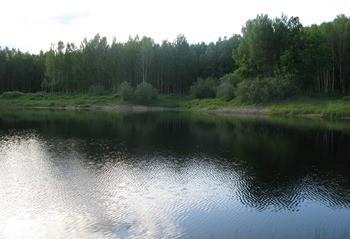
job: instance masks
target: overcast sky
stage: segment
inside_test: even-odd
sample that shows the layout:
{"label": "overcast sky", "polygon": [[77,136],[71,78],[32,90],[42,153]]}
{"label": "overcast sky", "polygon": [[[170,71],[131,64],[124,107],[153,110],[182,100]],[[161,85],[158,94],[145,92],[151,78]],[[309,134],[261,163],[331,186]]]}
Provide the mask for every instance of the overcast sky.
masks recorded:
{"label": "overcast sky", "polygon": [[117,41],[125,42],[129,35],[150,36],[157,42],[167,39],[172,42],[180,32],[185,35],[187,40],[191,43],[216,41],[219,37],[229,36],[241,32],[241,28],[248,19],[254,18],[261,13],[268,14],[271,18],[278,17],[283,13],[289,16],[298,16],[304,26],[325,21],[331,21],[341,13],[350,16],[350,0],[238,0],[176,0],[171,1],[165,0],[62,0],[58,1],[44,0],[5,0],[1,2],[0,27],[0,45],[18,48],[22,51],[28,51],[32,53],[37,53],[41,50],[47,51],[51,44],[59,41],[80,43],[84,37],[91,38],[97,33],[107,37],[110,42],[115,35]]}

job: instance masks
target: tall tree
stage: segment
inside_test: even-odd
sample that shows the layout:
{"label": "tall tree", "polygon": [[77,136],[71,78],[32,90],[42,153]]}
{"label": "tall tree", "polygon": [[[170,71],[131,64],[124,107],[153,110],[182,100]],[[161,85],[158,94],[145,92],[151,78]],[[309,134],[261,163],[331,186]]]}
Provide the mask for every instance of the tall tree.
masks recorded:
{"label": "tall tree", "polygon": [[242,29],[243,36],[239,47],[234,53],[234,58],[240,67],[239,68],[239,72],[243,75],[248,77],[252,77],[259,76],[268,77],[273,76],[274,72],[274,68],[277,56],[276,55],[276,49],[274,38],[274,32],[273,23],[271,19],[266,15],[258,15],[255,19],[247,21],[245,26]]}
{"label": "tall tree", "polygon": [[151,63],[153,52],[153,47],[154,43],[152,39],[144,36],[141,40],[140,43],[139,53],[140,55],[140,60],[142,75],[142,82],[146,82],[149,74],[150,63]]}

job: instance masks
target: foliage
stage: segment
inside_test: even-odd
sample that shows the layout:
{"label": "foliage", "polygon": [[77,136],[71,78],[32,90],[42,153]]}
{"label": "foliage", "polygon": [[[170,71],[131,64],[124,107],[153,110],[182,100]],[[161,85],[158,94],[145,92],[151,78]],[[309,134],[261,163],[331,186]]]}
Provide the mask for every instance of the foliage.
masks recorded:
{"label": "foliage", "polygon": [[35,93],[27,93],[28,96],[30,96],[30,99],[44,99],[48,97],[48,94],[45,92],[37,92]]}
{"label": "foliage", "polygon": [[294,99],[290,101],[284,102],[280,102],[269,107],[273,114],[288,115],[314,115],[318,117],[325,117],[329,118],[336,117],[350,117],[350,103],[347,101],[345,101],[338,97],[315,97],[311,98],[307,97],[302,97],[300,98]]}
{"label": "foliage", "polygon": [[[244,104],[237,98],[230,101],[225,101],[221,99],[210,99],[194,100],[187,96],[177,95],[161,94],[155,101],[151,102],[151,106],[172,107],[183,109],[195,109],[216,110],[224,112],[247,112],[251,113],[264,111],[271,114],[288,115],[311,115],[315,117],[341,117],[350,118],[350,100],[344,100],[341,96],[331,97],[294,97],[291,99],[270,103],[263,105],[250,105]],[[37,106],[48,107],[85,107],[112,106],[125,104],[121,97],[115,97],[115,95],[93,96],[88,96],[81,94],[67,94],[55,93],[45,94],[39,92],[37,93],[30,93],[24,94],[20,97],[16,98],[4,98],[0,97],[0,104],[1,108],[14,106],[27,107]]]}
{"label": "foliage", "polygon": [[24,93],[17,91],[7,91],[9,92],[4,92],[1,96],[1,98],[6,98],[4,99],[12,98],[16,98],[20,97],[24,95]]}
{"label": "foliage", "polygon": [[271,19],[266,15],[259,15],[254,19],[248,20],[242,30],[243,35],[239,47],[234,51],[233,56],[238,67],[235,72],[239,75],[245,78],[264,78],[289,75],[295,75],[297,79],[293,82],[297,87],[305,91],[320,92],[328,94],[340,93],[344,94],[350,92],[350,60],[349,56],[350,52],[350,18],[343,15],[339,15],[331,22],[326,22],[319,25],[313,25],[309,27],[303,27],[299,21],[298,17],[288,17],[283,15],[279,18]]}
{"label": "foliage", "polygon": [[157,95],[157,100],[153,102],[153,104],[154,106],[170,108],[182,108],[191,100],[189,96],[182,95],[178,94],[161,94]]}
{"label": "foliage", "polygon": [[232,100],[234,97],[234,89],[233,85],[228,82],[225,82],[225,81],[219,85],[217,89],[217,93],[216,94],[217,98],[224,99],[222,100],[228,101]]}
{"label": "foliage", "polygon": [[26,92],[30,91],[35,92],[40,90],[40,85],[45,68],[45,56],[43,52],[37,55],[32,55],[28,53],[24,53],[18,50],[14,49],[10,49],[6,47],[3,50],[0,46],[0,93],[7,91],[15,91]]}
{"label": "foliage", "polygon": [[278,100],[282,100],[294,95],[298,92],[298,90],[293,82],[292,77],[287,77],[263,78],[256,78],[252,80],[245,80],[238,84],[237,92],[237,96],[244,102],[256,103],[263,102],[265,103]]}
{"label": "foliage", "polygon": [[107,106],[124,103],[121,98],[115,98],[114,95],[90,96],[79,94],[74,94],[52,93],[47,94],[40,92],[35,93],[23,93],[22,97],[14,98],[4,98],[0,97],[0,105],[5,107],[12,106],[30,107],[34,106],[49,107],[62,107],[66,106],[73,107],[78,107],[101,106]]}
{"label": "foliage", "polygon": [[215,90],[216,84],[215,79],[212,78],[208,78],[204,80],[203,79],[199,79],[191,86],[191,90],[190,90],[192,97],[196,98],[197,99],[211,98],[215,98],[216,93]]}
{"label": "foliage", "polygon": [[226,82],[230,84],[234,87],[237,87],[237,85],[241,80],[241,79],[237,74],[233,73],[228,73],[230,74],[226,74],[219,78],[219,81],[222,83]]}
{"label": "foliage", "polygon": [[234,73],[228,73],[230,74],[225,74],[225,75],[219,78],[219,82],[221,82],[221,83],[217,88],[216,93],[216,97],[228,101],[232,100],[235,96],[234,91],[238,84],[238,83],[242,81],[242,79]]}
{"label": "foliage", "polygon": [[145,82],[138,84],[135,90],[135,98],[137,102],[148,104],[150,103],[157,98],[157,93],[154,87],[150,84],[146,82]]}
{"label": "foliage", "polygon": [[[330,22],[303,27],[298,17],[288,17],[284,15],[273,19],[266,15],[259,15],[255,18],[248,20],[242,30],[242,35],[234,35],[229,38],[220,38],[215,42],[207,43],[190,44],[184,35],[179,35],[172,41],[164,41],[160,44],[149,37],[130,37],[127,42],[118,42],[114,39],[110,44],[105,37],[98,34],[91,39],[85,39],[79,44],[58,42],[52,45],[49,51],[36,54],[25,53],[15,49],[0,48],[0,93],[12,91],[29,92],[44,91],[54,93],[84,93],[88,92],[92,95],[100,95],[106,92],[102,89],[111,89],[111,93],[124,81],[134,86],[141,82],[147,82],[153,85],[158,92],[165,94],[187,94],[191,92],[194,97],[199,98],[214,97],[218,83],[229,82],[236,90],[240,83],[240,90],[254,88],[262,94],[250,94],[253,101],[268,101],[282,99],[288,96],[286,88],[297,88],[306,93],[331,95],[336,94],[349,95],[350,88],[350,18],[344,15],[340,15]],[[196,80],[211,78],[220,79],[212,84],[207,85],[207,80]],[[292,81],[281,81],[291,75],[295,76]],[[247,98],[242,91],[241,98]],[[248,80],[260,78],[260,81]]]}
{"label": "foliage", "polygon": [[98,83],[96,84],[91,85],[89,89],[88,94],[92,96],[99,96],[105,94],[105,91],[103,85],[102,85]]}
{"label": "foliage", "polygon": [[301,44],[302,26],[299,21],[299,18],[295,17],[288,18],[282,14],[282,18],[271,19],[266,15],[259,15],[254,19],[248,20],[242,30],[243,35],[240,46],[234,52],[233,56],[239,66],[237,73],[245,77],[253,78],[258,77],[273,77],[276,71],[288,74],[295,74],[298,70],[300,64],[302,48],[303,44]]}
{"label": "foliage", "polygon": [[232,57],[232,50],[238,47],[240,40],[239,35],[221,39],[214,43],[189,44],[184,35],[179,35],[172,41],[163,41],[160,45],[151,38],[145,36],[141,38],[137,36],[129,38],[127,42],[118,42],[114,40],[110,45],[106,38],[97,34],[91,39],[85,39],[78,45],[71,43],[65,43],[61,41],[51,45],[50,50],[36,55],[22,52],[18,50],[6,48],[0,50],[0,92],[9,91],[36,92],[40,90],[48,92],[69,93],[84,93],[89,91],[90,86],[99,83],[106,89],[114,89],[124,81],[128,82],[134,86],[141,82],[150,82],[160,93],[188,93],[191,85],[200,77],[218,77],[231,72],[237,67]]}
{"label": "foliage", "polygon": [[48,91],[48,88],[49,84],[46,78],[44,78],[40,85],[41,89],[46,92]]}
{"label": "foliage", "polygon": [[118,89],[118,94],[125,100],[129,100],[133,98],[134,91],[132,86],[128,82],[125,82],[121,83]]}

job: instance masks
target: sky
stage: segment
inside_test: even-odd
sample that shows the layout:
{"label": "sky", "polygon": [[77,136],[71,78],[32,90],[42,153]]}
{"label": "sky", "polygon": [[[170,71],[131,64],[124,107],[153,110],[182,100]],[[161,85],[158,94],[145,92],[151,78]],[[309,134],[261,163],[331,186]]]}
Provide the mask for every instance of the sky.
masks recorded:
{"label": "sky", "polygon": [[64,42],[73,42],[79,45],[85,37],[90,40],[98,33],[102,36],[106,36],[110,43],[114,36],[118,42],[124,42],[131,36],[149,36],[159,43],[163,40],[173,41],[180,34],[184,34],[189,43],[217,41],[219,37],[230,36],[241,33],[241,29],[247,20],[255,18],[259,14],[268,14],[270,18],[280,17],[282,13],[289,17],[297,15],[304,26],[330,21],[340,14],[350,15],[350,0],[239,0],[171,0],[67,0],[54,1],[50,0],[5,0],[0,2],[1,11],[0,18],[0,46],[20,49],[22,51],[37,54],[40,50],[47,51],[52,43],[57,43],[60,39]]}

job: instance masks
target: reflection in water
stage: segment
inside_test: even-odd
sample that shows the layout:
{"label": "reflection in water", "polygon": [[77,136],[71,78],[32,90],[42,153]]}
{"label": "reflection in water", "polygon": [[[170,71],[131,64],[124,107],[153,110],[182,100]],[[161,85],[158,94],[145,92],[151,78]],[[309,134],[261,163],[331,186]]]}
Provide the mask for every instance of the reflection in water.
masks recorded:
{"label": "reflection in water", "polygon": [[118,113],[39,111],[3,111],[0,116],[0,238],[65,238],[212,238],[271,238],[330,237],[339,238],[350,237],[350,159],[350,124],[307,121],[289,121],[274,119],[239,118],[171,112],[134,114]]}

